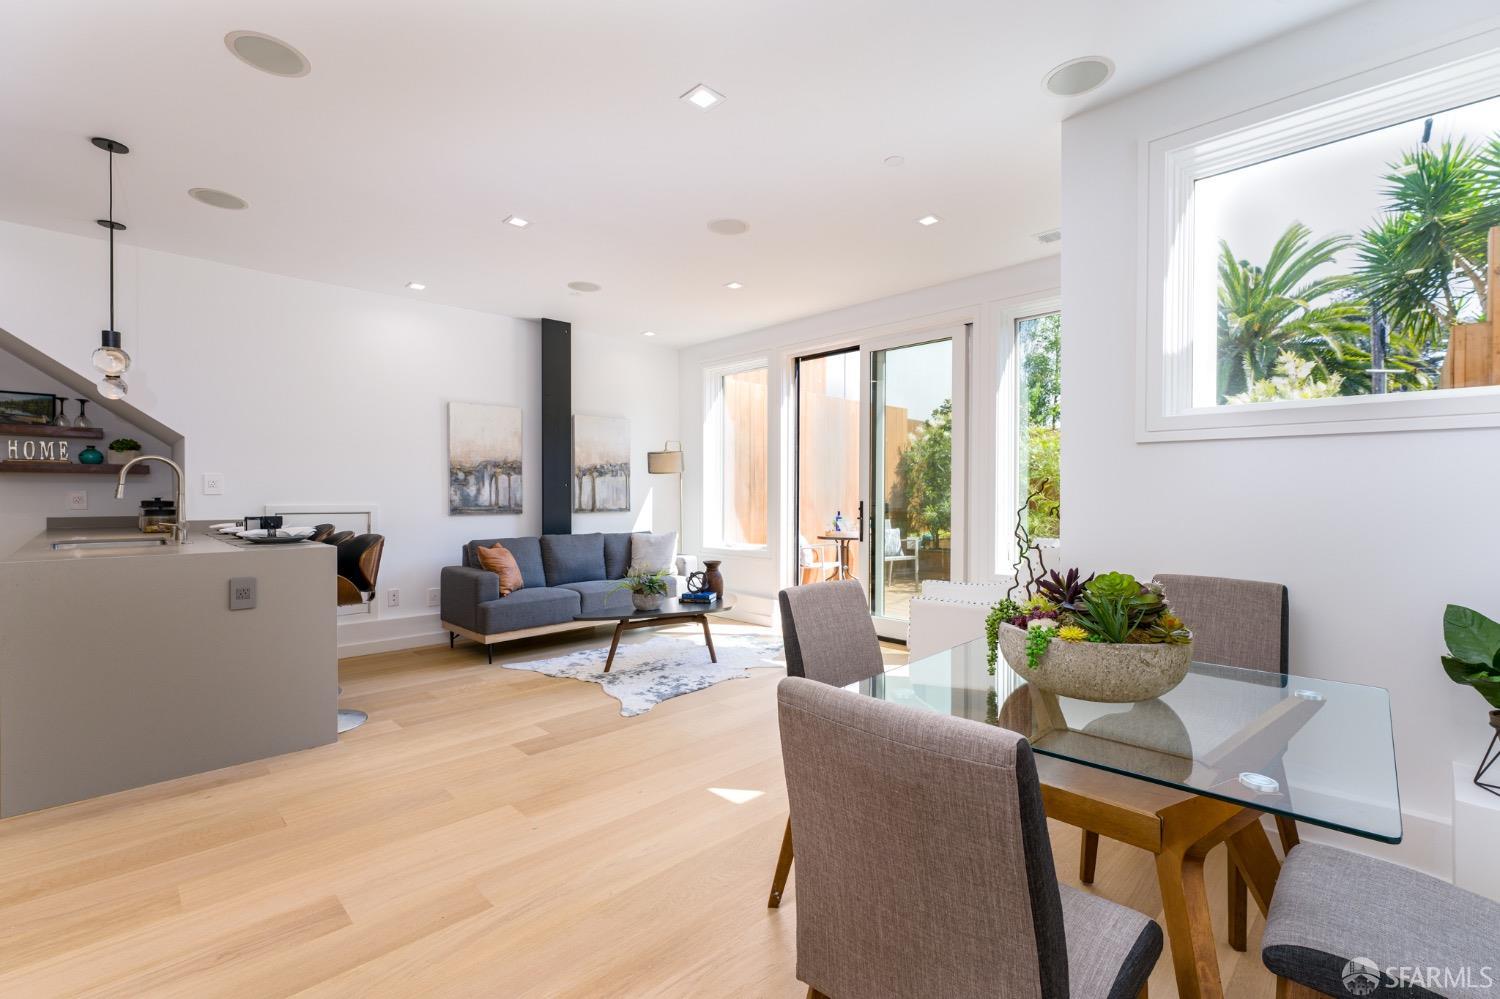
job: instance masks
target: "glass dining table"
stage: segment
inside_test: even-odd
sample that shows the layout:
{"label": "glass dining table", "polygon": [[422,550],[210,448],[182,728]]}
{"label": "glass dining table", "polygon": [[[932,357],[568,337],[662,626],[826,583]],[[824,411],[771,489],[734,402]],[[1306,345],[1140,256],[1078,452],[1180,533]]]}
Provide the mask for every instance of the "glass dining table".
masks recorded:
{"label": "glass dining table", "polygon": [[[1388,693],[1383,688],[1195,662],[1179,686],[1155,699],[1126,703],[1094,702],[1043,692],[1000,660],[995,676],[989,673],[987,643],[981,639],[899,666],[848,687],[865,695],[1007,728],[1027,736],[1036,755],[1048,817],[1155,853],[1165,926],[1181,997],[1223,995],[1203,878],[1203,855],[1222,842],[1229,848],[1232,875],[1241,876],[1264,913],[1281,865],[1260,820],[1263,815],[1277,815],[1284,846],[1295,842],[1297,821],[1389,844],[1401,842],[1402,824]],[[1243,926],[1231,928],[1231,940],[1243,949]]]}

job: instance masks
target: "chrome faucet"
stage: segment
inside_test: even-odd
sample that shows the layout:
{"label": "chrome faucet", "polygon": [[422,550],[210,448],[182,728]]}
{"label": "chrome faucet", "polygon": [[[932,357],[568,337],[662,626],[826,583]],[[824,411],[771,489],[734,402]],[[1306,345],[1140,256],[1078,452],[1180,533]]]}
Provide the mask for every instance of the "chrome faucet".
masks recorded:
{"label": "chrome faucet", "polygon": [[175,542],[179,544],[189,544],[187,522],[185,518],[186,508],[185,477],[180,466],[170,459],[162,456],[150,455],[142,455],[128,461],[120,470],[115,495],[117,499],[123,499],[125,494],[126,476],[131,467],[141,462],[152,461],[162,462],[171,468],[175,476],[176,490],[176,520],[172,526],[172,534]]}

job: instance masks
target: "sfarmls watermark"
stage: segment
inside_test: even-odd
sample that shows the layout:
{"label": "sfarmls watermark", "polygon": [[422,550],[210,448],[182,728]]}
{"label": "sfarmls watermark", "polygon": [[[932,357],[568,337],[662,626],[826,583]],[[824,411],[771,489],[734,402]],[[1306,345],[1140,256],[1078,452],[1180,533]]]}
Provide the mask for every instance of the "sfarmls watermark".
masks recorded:
{"label": "sfarmls watermark", "polygon": [[1495,983],[1494,969],[1490,967],[1391,966],[1381,970],[1370,958],[1354,958],[1345,964],[1342,974],[1343,987],[1353,996],[1369,996],[1379,988],[1396,988],[1414,986],[1441,993],[1451,990],[1490,989]]}

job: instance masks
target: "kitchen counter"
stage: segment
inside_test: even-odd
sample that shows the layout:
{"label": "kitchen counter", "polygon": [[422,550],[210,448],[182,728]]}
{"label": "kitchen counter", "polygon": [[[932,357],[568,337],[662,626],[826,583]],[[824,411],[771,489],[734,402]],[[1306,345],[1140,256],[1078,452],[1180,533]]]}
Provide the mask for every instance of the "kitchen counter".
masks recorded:
{"label": "kitchen counter", "polygon": [[[131,518],[58,521],[0,563],[0,818],[334,742],[337,710],[336,549],[319,543],[253,545],[207,533],[208,524],[193,524],[188,545],[139,531]],[[231,590],[255,595],[249,609],[230,610]],[[167,544],[129,544],[163,538]]]}
{"label": "kitchen counter", "polygon": [[[316,549],[323,547],[311,542],[277,545],[255,545],[238,538],[209,531],[209,522],[190,523],[190,542],[184,546],[173,543],[169,534],[146,534],[131,522],[114,526],[93,526],[75,529],[52,527],[38,535],[5,558],[0,560],[0,564],[60,561],[83,559],[132,557],[175,558],[249,551],[288,551]],[[70,544],[81,546],[60,548],[55,546]]]}

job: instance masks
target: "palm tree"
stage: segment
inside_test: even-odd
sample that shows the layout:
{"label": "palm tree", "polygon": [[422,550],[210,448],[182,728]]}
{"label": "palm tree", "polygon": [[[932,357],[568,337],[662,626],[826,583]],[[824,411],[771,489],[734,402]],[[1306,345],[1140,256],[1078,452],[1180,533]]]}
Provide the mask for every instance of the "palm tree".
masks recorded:
{"label": "palm tree", "polygon": [[1460,140],[1431,148],[1423,144],[1392,165],[1384,180],[1385,216],[1361,234],[1357,275],[1366,296],[1389,320],[1393,333],[1411,341],[1425,355],[1445,353],[1447,335],[1476,300],[1484,302],[1486,291],[1486,242],[1489,229],[1500,224],[1500,138],[1499,134],[1479,150]]}
{"label": "palm tree", "polygon": [[1271,377],[1279,354],[1287,351],[1310,360],[1329,373],[1342,364],[1348,346],[1369,334],[1367,306],[1353,297],[1358,287],[1354,278],[1346,275],[1312,276],[1317,269],[1334,262],[1338,254],[1352,244],[1348,237],[1337,235],[1312,243],[1312,232],[1300,222],[1292,222],[1276,242],[1263,268],[1236,258],[1226,241],[1220,240],[1217,358],[1219,402],[1229,395],[1243,393],[1253,382]]}

